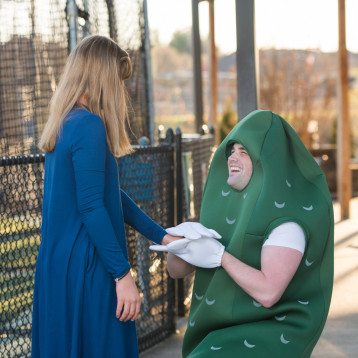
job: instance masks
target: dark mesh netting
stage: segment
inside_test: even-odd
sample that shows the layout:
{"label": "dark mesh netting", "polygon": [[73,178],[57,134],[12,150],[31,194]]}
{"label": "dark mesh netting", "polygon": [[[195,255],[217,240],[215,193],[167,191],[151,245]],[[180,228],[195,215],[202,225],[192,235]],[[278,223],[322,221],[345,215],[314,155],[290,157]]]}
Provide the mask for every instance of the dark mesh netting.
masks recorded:
{"label": "dark mesh netting", "polygon": [[[56,87],[67,57],[69,48],[69,23],[66,14],[66,0],[37,1],[33,0],[2,0],[0,7],[0,156],[38,153],[37,144],[48,115],[48,104]],[[111,37],[130,53],[133,63],[133,77],[127,83],[133,109],[130,114],[133,141],[143,135],[149,136],[146,121],[147,105],[146,100],[145,59],[144,46],[142,46],[144,19],[140,0],[127,1],[123,0],[85,0],[76,2],[78,15],[77,38],[79,39],[88,34],[99,34]]]}
{"label": "dark mesh netting", "polygon": [[48,104],[57,83],[67,55],[67,26],[63,3],[57,1],[47,2],[40,1],[41,6],[36,5],[40,2],[30,1],[1,1],[0,16],[0,148],[0,155],[14,155],[37,152],[36,144],[40,132],[47,118],[47,112]]}
{"label": "dark mesh netting", "polygon": [[[136,144],[138,138],[142,136],[150,137],[147,120],[148,110],[147,95],[147,87],[145,66],[146,56],[144,44],[144,17],[142,4],[142,0],[133,0],[129,1],[121,0],[83,0],[80,6],[83,10],[87,6],[89,14],[89,33],[94,34],[99,34],[111,37],[124,49],[129,53],[133,64],[133,73],[131,78],[126,82],[132,108],[130,112],[130,132],[133,144]],[[86,32],[86,24],[81,30],[83,36]]]}

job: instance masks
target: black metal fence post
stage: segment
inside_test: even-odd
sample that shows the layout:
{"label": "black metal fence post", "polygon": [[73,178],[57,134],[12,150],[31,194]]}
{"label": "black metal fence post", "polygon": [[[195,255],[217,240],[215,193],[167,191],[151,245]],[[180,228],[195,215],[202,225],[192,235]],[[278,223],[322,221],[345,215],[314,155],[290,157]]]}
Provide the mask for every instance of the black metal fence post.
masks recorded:
{"label": "black metal fence post", "polygon": [[[174,171],[175,163],[174,165],[175,159],[174,157],[175,155],[173,151],[172,161],[171,163],[172,167],[171,168],[172,172],[170,184],[170,192],[172,193],[171,197],[171,201],[168,210],[168,215],[170,219],[170,225],[174,226],[176,224],[175,215],[175,176]],[[165,140],[169,145],[173,145],[174,143],[174,133],[173,131],[170,127],[166,132],[166,140]]]}
{"label": "black metal fence post", "polygon": [[175,133],[175,145],[176,173],[175,172],[176,179],[176,225],[182,223],[183,219],[183,184],[182,161],[182,134],[180,128],[176,128]]}
{"label": "black metal fence post", "polygon": [[[176,225],[177,225],[183,222],[183,179],[182,156],[182,134],[180,128],[176,128],[175,133],[175,146],[176,154],[175,152],[176,164],[176,218]],[[177,307],[179,316],[185,316],[184,297],[185,292],[184,287],[184,279],[177,279]]]}
{"label": "black metal fence post", "polygon": [[[175,150],[173,150],[171,160],[171,172],[170,191],[171,195],[168,210],[168,216],[170,221],[169,225],[172,226],[176,225],[175,210],[175,205],[176,201],[175,199],[176,191],[175,184],[176,180],[175,177]],[[174,329],[176,328],[178,312],[177,311],[178,304],[177,297],[177,282],[168,275],[168,286],[173,295],[172,297],[173,307],[170,308],[174,311],[174,322],[173,320]],[[171,127],[166,132],[165,142],[174,147],[174,133]]]}

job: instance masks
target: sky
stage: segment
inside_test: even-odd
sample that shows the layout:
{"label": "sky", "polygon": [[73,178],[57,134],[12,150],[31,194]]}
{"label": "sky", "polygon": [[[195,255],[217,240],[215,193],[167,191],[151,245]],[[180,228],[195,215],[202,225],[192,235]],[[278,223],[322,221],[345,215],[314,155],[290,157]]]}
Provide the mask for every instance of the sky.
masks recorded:
{"label": "sky", "polygon": [[[259,48],[295,48],[302,49],[306,48],[319,49],[326,52],[337,51],[338,45],[338,0],[255,0],[256,43]],[[160,42],[164,44],[169,43],[175,31],[191,28],[192,19],[191,14],[191,0],[147,0],[149,25],[151,31],[157,32]],[[222,53],[233,53],[236,49],[235,0],[214,0],[215,24],[215,43]],[[346,0],[346,40],[348,51],[358,52],[358,0]],[[200,30],[202,38],[208,37],[208,4],[204,1],[199,4],[199,16]]]}

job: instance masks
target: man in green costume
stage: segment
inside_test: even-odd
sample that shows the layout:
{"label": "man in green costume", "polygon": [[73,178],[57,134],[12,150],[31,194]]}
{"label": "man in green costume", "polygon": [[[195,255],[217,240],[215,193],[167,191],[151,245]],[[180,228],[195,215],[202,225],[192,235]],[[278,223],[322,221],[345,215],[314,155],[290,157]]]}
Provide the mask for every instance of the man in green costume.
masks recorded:
{"label": "man in green costume", "polygon": [[200,222],[204,227],[213,229],[223,237],[203,233],[200,238],[189,235],[183,226],[172,233],[187,237],[167,246],[164,250],[168,251],[168,270],[172,277],[183,277],[196,269],[191,308],[183,346],[183,357],[194,358],[224,357],[287,358],[309,358],[322,332],[328,314],[333,284],[333,211],[331,198],[323,173],[290,125],[279,116],[269,111],[253,111],[235,126],[215,152],[207,178],[202,203]]}

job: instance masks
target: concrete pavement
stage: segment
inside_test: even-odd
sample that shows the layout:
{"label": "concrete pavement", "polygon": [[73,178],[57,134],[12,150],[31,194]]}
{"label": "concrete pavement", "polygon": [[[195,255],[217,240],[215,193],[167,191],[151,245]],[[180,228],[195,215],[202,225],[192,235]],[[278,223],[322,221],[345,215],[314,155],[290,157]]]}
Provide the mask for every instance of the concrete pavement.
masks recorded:
{"label": "concrete pavement", "polygon": [[[358,352],[358,243],[358,198],[351,199],[351,218],[348,220],[340,220],[340,212],[338,204],[334,204],[335,218],[335,274],[333,294],[330,310],[325,328],[319,341],[312,354],[311,358],[358,358]],[[178,318],[177,332],[169,338],[153,347],[140,355],[140,358],[180,358],[182,341],[185,331],[187,322],[186,318]]]}
{"label": "concrete pavement", "polygon": [[312,358],[358,358],[358,292],[357,288],[358,284],[358,198],[351,199],[351,219],[342,221],[340,219],[339,206],[335,204],[335,277],[331,307],[326,325],[321,337],[312,355]]}

